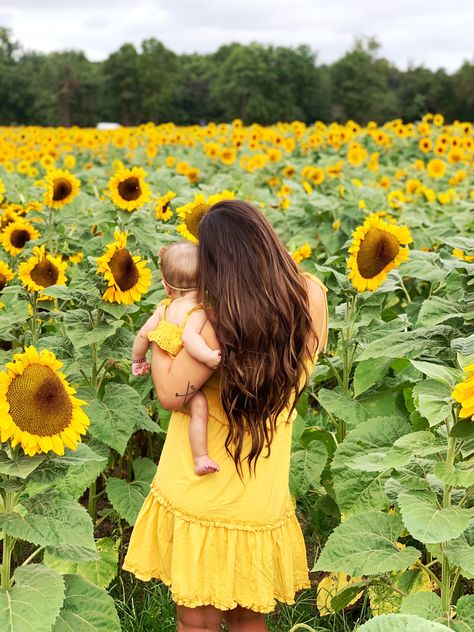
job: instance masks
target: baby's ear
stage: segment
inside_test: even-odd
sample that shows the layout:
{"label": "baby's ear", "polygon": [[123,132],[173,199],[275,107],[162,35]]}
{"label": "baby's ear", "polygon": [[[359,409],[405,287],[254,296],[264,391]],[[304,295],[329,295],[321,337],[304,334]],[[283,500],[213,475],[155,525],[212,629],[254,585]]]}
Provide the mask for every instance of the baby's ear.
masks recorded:
{"label": "baby's ear", "polygon": [[162,257],[165,252],[166,252],[167,248],[164,246],[163,246],[159,249],[158,256],[161,257]]}

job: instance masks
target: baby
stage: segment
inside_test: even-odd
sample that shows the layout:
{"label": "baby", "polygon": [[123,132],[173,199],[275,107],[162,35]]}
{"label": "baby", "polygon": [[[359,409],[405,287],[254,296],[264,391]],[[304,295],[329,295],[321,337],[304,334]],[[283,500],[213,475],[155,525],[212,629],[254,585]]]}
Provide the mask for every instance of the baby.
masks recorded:
{"label": "baby", "polygon": [[[145,357],[151,341],[155,342],[173,358],[184,347],[192,357],[212,368],[217,368],[220,362],[220,351],[211,349],[199,333],[206,321],[206,315],[202,305],[198,301],[198,293],[197,288],[199,272],[198,263],[198,246],[188,241],[180,241],[160,250],[160,268],[166,293],[169,298],[163,301],[137,334],[132,349],[132,371],[135,376],[149,374],[150,366]],[[194,470],[198,476],[218,471],[220,466],[207,455],[207,439],[208,405],[206,397],[199,389],[189,401],[190,418],[189,427],[189,438],[195,465]]]}

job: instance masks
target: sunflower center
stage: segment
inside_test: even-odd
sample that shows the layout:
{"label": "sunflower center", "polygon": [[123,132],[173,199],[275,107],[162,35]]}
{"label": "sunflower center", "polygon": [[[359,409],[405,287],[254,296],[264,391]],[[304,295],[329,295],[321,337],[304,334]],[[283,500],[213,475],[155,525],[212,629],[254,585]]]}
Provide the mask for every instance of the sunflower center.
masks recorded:
{"label": "sunflower center", "polygon": [[132,201],[136,200],[140,197],[141,193],[140,182],[137,177],[130,177],[119,183],[118,187],[118,191],[120,195],[124,200],[128,201]]}
{"label": "sunflower center", "polygon": [[132,288],[137,282],[139,278],[139,272],[131,255],[126,249],[120,249],[114,254],[109,263],[110,268],[114,277],[115,282],[123,292]]}
{"label": "sunflower center", "polygon": [[65,200],[72,192],[72,186],[69,180],[62,178],[57,178],[54,180],[53,191],[53,201],[57,201],[56,202]]}
{"label": "sunflower center", "polygon": [[359,251],[357,255],[357,263],[360,274],[364,278],[373,278],[383,270],[398,255],[400,247],[398,240],[394,235],[385,232],[375,227],[371,227],[361,242]]}
{"label": "sunflower center", "polygon": [[7,280],[6,281],[6,276],[0,273],[0,291],[3,290],[6,284]]}
{"label": "sunflower center", "polygon": [[31,235],[27,230],[23,229],[16,229],[18,230],[13,230],[10,237],[10,241],[13,246],[20,249],[24,247],[27,242],[31,239]]}
{"label": "sunflower center", "polygon": [[208,205],[200,203],[195,206],[190,214],[186,215],[184,222],[189,232],[197,239],[198,237],[198,229],[202,218],[207,212],[209,208]]}
{"label": "sunflower center", "polygon": [[37,263],[31,271],[30,275],[33,281],[39,285],[45,288],[56,284],[59,274],[57,267],[50,261],[46,257]]}
{"label": "sunflower center", "polygon": [[24,373],[14,378],[8,389],[6,397],[10,406],[9,413],[18,428],[29,433],[42,436],[51,436],[59,433],[70,424],[72,417],[72,405],[69,397],[59,378],[51,368],[38,364],[34,364],[25,368]]}

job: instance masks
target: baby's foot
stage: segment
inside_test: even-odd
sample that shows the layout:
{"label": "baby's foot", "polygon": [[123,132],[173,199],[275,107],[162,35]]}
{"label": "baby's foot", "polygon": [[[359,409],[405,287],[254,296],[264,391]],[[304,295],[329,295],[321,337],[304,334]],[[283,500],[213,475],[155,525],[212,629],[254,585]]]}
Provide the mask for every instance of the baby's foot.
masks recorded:
{"label": "baby's foot", "polygon": [[209,455],[204,455],[194,459],[195,465],[194,470],[195,474],[202,476],[206,474],[215,472],[220,470],[219,465],[214,461],[207,456]]}

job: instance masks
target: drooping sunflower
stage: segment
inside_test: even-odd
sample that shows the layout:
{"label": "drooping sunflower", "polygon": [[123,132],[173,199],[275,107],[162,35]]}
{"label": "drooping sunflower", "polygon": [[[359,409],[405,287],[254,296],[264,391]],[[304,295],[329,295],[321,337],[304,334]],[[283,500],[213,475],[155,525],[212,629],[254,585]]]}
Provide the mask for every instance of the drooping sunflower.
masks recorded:
{"label": "drooping sunflower", "polygon": [[469,418],[474,416],[474,363],[464,367],[464,372],[467,373],[467,377],[461,382],[457,384],[452,392],[452,397],[461,404],[461,409],[459,413],[459,418]]}
{"label": "drooping sunflower", "polygon": [[376,215],[369,215],[361,226],[358,226],[352,234],[353,240],[348,250],[350,254],[347,264],[349,270],[348,277],[356,289],[361,292],[366,290],[373,291],[379,287],[386,277],[388,272],[407,259],[409,253],[408,248],[401,246],[413,242],[408,227],[386,222]]}
{"label": "drooping sunflower", "polygon": [[156,218],[166,223],[172,216],[173,212],[170,207],[170,203],[172,199],[176,197],[176,193],[172,191],[168,191],[165,195],[158,198],[156,203],[155,210]]}
{"label": "drooping sunflower", "polygon": [[107,246],[107,250],[101,257],[97,258],[97,274],[102,274],[108,282],[108,287],[101,298],[105,301],[127,304],[132,304],[140,299],[142,294],[147,292],[151,283],[151,272],[146,265],[146,261],[142,261],[140,256],[133,256],[126,247],[128,234],[117,230],[114,234],[115,241]]}
{"label": "drooping sunflower", "polygon": [[[60,256],[54,256],[46,252],[45,245],[34,247],[32,256],[27,261],[20,263],[18,270],[18,276],[27,290],[31,292],[44,290],[46,288],[55,285],[66,285],[66,279],[65,272],[68,264],[62,260]],[[42,295],[39,299],[48,300],[48,296]]]}
{"label": "drooping sunflower", "polygon": [[151,193],[149,186],[145,180],[146,173],[142,168],[134,167],[131,169],[123,169],[114,174],[109,181],[108,185],[110,196],[114,204],[119,208],[130,212],[137,209],[150,199]]}
{"label": "drooping sunflower", "polygon": [[81,434],[85,434],[90,423],[89,419],[81,408],[86,402],[74,397],[75,389],[68,384],[63,374],[58,369],[63,365],[50,350],[37,351],[35,347],[29,346],[21,353],[13,354],[14,361],[6,364],[6,370],[0,373],[0,435],[2,443],[10,439],[12,447],[20,443],[25,453],[30,456],[51,450],[60,455],[64,455],[64,446],[76,451]]}
{"label": "drooping sunflower", "polygon": [[190,241],[194,243],[198,243],[198,230],[199,224],[202,218],[214,204],[226,199],[234,199],[234,193],[230,191],[226,190],[220,193],[212,195],[207,198],[202,193],[196,194],[193,201],[183,206],[176,209],[176,212],[183,222],[177,226],[177,232]]}
{"label": "drooping sunflower", "polygon": [[0,243],[6,251],[13,256],[19,255],[23,250],[27,242],[39,238],[39,231],[29,222],[20,218],[8,224],[0,234]]}
{"label": "drooping sunflower", "polygon": [[80,185],[80,181],[72,174],[66,170],[51,170],[45,177],[45,182],[46,190],[44,194],[44,203],[51,208],[55,209],[59,209],[69,203],[75,198],[79,191]]}

